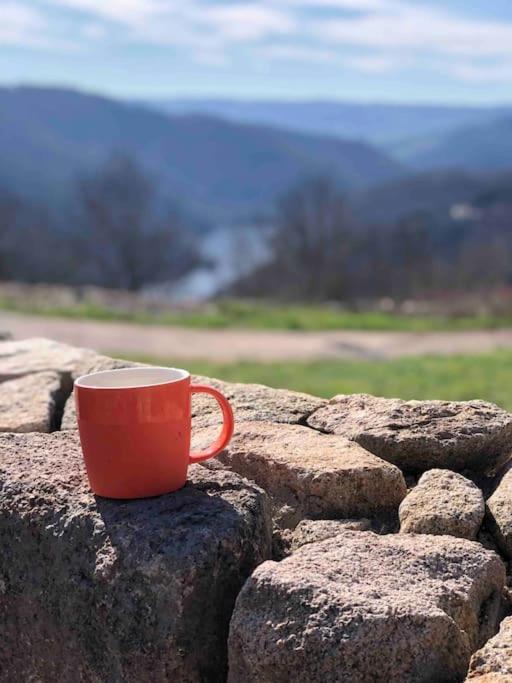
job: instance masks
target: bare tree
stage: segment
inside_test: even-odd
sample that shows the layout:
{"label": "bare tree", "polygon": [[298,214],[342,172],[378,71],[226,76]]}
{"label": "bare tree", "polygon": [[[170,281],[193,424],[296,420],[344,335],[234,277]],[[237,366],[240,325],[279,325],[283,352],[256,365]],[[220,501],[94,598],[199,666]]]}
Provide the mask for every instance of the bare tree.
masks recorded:
{"label": "bare tree", "polygon": [[80,218],[80,242],[86,272],[81,277],[106,286],[136,290],[148,283],[176,280],[200,263],[198,252],[191,237],[187,233],[176,211],[162,209],[155,185],[133,160],[124,156],[117,156],[110,159],[97,174],[79,180],[78,195]]}
{"label": "bare tree", "polygon": [[16,232],[21,206],[19,200],[13,196],[7,193],[0,194],[0,279],[6,279],[12,276],[15,268]]}
{"label": "bare tree", "polygon": [[349,214],[343,197],[332,183],[324,179],[308,180],[293,189],[278,202],[276,213],[275,228],[271,241],[271,261],[251,275],[241,279],[234,291],[244,294],[308,300],[351,301],[358,298],[390,295],[397,298],[426,295],[437,286],[436,276],[440,267],[431,228],[424,216],[411,215],[390,226],[366,226],[355,223]]}
{"label": "bare tree", "polygon": [[390,255],[389,264],[389,293],[397,297],[425,295],[434,285],[434,258],[431,232],[422,214],[413,214],[402,219],[391,229],[389,236]]}
{"label": "bare tree", "polygon": [[277,209],[276,228],[272,238],[272,251],[274,255],[274,266],[282,282],[282,287],[290,296],[308,299],[320,299],[339,298],[343,295],[347,281],[347,258],[350,250],[349,243],[352,237],[350,223],[343,198],[329,181],[321,178],[306,181],[292,190],[279,201]]}

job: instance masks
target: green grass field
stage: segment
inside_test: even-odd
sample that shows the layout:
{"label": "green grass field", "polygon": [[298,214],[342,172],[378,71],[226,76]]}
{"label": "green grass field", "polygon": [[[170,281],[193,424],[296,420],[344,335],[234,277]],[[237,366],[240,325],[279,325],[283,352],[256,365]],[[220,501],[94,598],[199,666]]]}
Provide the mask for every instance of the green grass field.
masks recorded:
{"label": "green grass field", "polygon": [[446,357],[436,356],[415,357],[386,361],[335,361],[325,360],[306,362],[269,363],[241,362],[225,364],[196,361],[185,362],[139,355],[130,359],[164,365],[187,367],[191,372],[237,382],[253,382],[301,391],[324,397],[330,397],[338,393],[351,393],[364,392],[382,396],[410,399],[431,399],[466,400],[478,398],[494,402],[512,411],[512,351],[500,351],[488,354],[465,356],[459,355]]}
{"label": "green grass field", "polygon": [[178,311],[162,313],[153,313],[149,311],[124,311],[88,303],[78,304],[71,307],[35,304],[0,298],[0,310],[54,317],[132,322],[147,325],[177,325],[198,328],[233,328],[317,331],[322,330],[413,331],[418,332],[452,330],[490,329],[512,327],[512,316],[479,315],[460,317],[402,315],[380,312],[350,312],[327,306],[270,304],[227,299],[218,301],[193,311]]}

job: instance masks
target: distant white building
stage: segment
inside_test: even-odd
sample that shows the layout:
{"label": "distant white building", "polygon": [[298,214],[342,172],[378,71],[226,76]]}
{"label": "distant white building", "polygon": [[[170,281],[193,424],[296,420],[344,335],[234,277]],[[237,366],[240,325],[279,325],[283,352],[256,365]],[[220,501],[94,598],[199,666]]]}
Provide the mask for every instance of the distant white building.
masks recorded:
{"label": "distant white building", "polygon": [[480,210],[472,205],[465,203],[459,203],[451,205],[449,213],[452,220],[457,221],[477,220],[480,216]]}

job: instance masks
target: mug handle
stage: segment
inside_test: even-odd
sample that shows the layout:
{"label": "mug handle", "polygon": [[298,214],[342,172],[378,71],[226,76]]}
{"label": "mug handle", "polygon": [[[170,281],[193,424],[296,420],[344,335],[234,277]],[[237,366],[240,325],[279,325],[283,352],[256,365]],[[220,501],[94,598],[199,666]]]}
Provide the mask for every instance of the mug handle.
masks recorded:
{"label": "mug handle", "polygon": [[223,424],[221,434],[214,443],[205,450],[197,453],[190,453],[189,459],[189,463],[192,464],[207,460],[216,456],[227,446],[232,436],[234,429],[234,420],[232,408],[227,399],[215,388],[206,385],[192,384],[190,387],[191,394],[198,393],[203,393],[208,394],[216,399],[222,411],[223,419]]}

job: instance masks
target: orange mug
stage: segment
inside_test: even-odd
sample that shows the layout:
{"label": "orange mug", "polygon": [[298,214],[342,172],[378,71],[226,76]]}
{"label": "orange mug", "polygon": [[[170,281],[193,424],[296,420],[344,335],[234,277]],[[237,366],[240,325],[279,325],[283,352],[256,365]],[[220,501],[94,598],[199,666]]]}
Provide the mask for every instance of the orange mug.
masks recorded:
{"label": "orange mug", "polygon": [[[232,409],[226,398],[217,390],[209,386],[191,384],[190,374],[185,370],[159,367],[122,369],[92,373],[78,378],[74,384],[74,390],[80,439],[90,486],[95,493],[101,496],[120,499],[150,497],[178,490],[186,484],[188,465],[212,458],[222,451],[230,441],[234,426]],[[195,393],[207,393],[217,400],[222,410],[223,424],[220,436],[211,446],[202,452],[190,453],[191,427],[191,396]]]}

